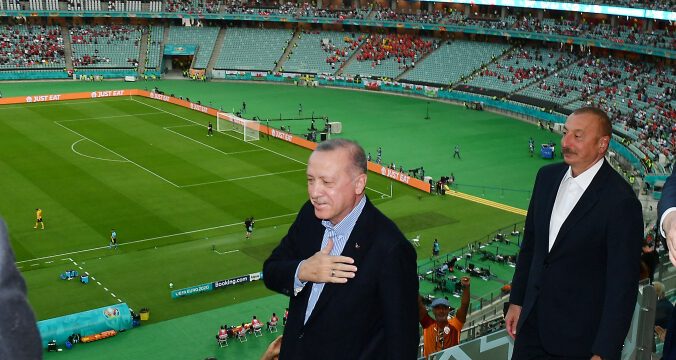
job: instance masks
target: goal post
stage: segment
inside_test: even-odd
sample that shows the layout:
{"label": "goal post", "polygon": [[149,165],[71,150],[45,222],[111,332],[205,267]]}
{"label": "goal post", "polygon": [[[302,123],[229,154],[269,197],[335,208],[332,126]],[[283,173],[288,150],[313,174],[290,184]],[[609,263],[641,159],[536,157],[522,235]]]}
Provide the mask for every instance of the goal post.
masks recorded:
{"label": "goal post", "polygon": [[229,113],[221,112],[217,112],[217,118],[216,129],[218,132],[233,131],[243,135],[242,136],[244,141],[252,141],[259,140],[260,136],[259,132],[260,128],[260,122],[255,120],[250,120],[244,119]]}

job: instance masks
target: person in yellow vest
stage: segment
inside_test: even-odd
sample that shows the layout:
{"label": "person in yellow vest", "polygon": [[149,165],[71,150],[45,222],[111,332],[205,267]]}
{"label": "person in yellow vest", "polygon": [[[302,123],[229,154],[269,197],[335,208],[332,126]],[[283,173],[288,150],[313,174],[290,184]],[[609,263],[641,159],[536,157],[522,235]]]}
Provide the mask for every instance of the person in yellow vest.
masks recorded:
{"label": "person in yellow vest", "polygon": [[42,211],[40,208],[36,208],[36,222],[34,228],[37,229],[39,224],[40,226],[41,224],[41,229],[45,229],[45,225],[44,224],[42,215]]}

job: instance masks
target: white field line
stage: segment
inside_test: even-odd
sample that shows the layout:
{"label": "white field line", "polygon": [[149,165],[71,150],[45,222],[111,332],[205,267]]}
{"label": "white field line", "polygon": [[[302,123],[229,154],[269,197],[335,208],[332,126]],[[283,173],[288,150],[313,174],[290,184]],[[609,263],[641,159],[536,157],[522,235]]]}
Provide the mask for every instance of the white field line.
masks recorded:
{"label": "white field line", "polygon": [[114,154],[123,159],[124,159],[140,168],[145,171],[168,183],[177,188],[180,187],[179,186],[167,179],[150,170],[127,158],[95,141],[67,127],[61,124],[56,120],[54,123],[75,134],[96,144]]}
{"label": "white field line", "polygon": [[75,148],[75,145],[80,142],[84,140],[89,140],[84,138],[83,138],[71,144],[71,150],[75,153],[81,156],[93,159],[106,161],[115,162],[129,162],[125,160],[103,158],[87,155],[77,151]]}
{"label": "white field line", "polygon": [[199,183],[179,186],[182,188],[194,187],[213,184],[217,183],[237,181],[242,180],[277,175],[294,172],[305,171],[305,169],[295,169],[297,170],[292,170],[273,173],[269,173],[257,175],[248,176],[236,178],[218,180],[209,182]]}
{"label": "white field line", "polygon": [[[192,141],[225,155],[230,155],[242,153],[258,152],[263,151],[265,151],[261,149],[253,150],[249,150],[233,152],[225,152],[217,148],[211,146],[200,141],[172,130],[169,128],[174,128],[172,127],[164,127],[163,129]],[[189,126],[195,126],[193,125],[185,125],[182,127]]]}
{"label": "white field line", "polygon": [[[117,299],[117,296],[113,293],[108,288],[104,286],[98,281],[93,277],[91,277],[92,282],[93,281],[96,281],[97,285],[102,286],[105,292],[109,292],[112,297]],[[72,262],[74,265],[79,267],[81,271],[82,269],[83,271],[82,267],[77,264],[72,258],[68,258],[68,260]],[[90,275],[89,272],[85,271],[84,272],[85,274],[89,276]]]}
{"label": "white field line", "polygon": [[[306,165],[308,164],[302,161],[301,161],[267,148],[259,145],[252,142],[246,142],[242,139],[232,135],[221,132],[217,132],[219,133],[233,138],[265,150],[280,156],[301,164]],[[199,126],[203,126],[203,125],[195,121],[162,109],[138,100],[136,99],[131,99],[134,101],[147,106],[166,113],[173,116],[180,118],[191,123],[195,124]],[[386,197],[390,197],[390,195],[368,187],[366,188]]]}
{"label": "white field line", "polygon": [[[306,163],[283,154],[277,152],[272,150],[251,142],[245,142],[244,140],[232,135],[219,132],[225,135],[241,141],[259,148],[268,151],[277,155],[288,159],[292,161],[306,165]],[[198,125],[203,126],[203,125],[195,121],[162,109],[135,99],[132,100],[144,105],[166,113],[173,116]]]}
{"label": "white field line", "polygon": [[[155,240],[190,234],[211,230],[235,226],[241,226],[242,222],[238,222],[234,223],[205,228],[193,230],[172,234],[158,236],[127,242],[119,243],[118,246],[123,246]],[[59,257],[88,252],[110,248],[107,244],[104,246],[98,247],[58,254],[20,261],[16,262],[16,264],[20,264],[35,261]],[[284,217],[294,216],[298,213],[290,213],[286,214],[280,215],[259,219],[255,221],[262,221],[271,220]],[[61,260],[67,260],[66,258]]]}
{"label": "white field line", "polygon": [[222,252],[220,252],[216,250],[213,251],[215,252],[219,255],[223,255],[236,252],[239,252],[239,250],[237,249],[228,251]]}

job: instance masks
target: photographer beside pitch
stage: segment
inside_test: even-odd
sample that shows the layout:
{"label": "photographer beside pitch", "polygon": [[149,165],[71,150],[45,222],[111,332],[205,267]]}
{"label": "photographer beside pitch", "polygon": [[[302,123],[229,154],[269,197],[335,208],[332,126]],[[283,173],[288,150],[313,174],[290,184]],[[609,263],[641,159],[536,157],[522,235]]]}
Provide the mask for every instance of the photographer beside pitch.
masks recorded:
{"label": "photographer beside pitch", "polygon": [[307,173],[309,201],[303,206],[287,234],[264,263],[263,278],[267,287],[290,297],[288,320],[284,329],[279,358],[285,360],[320,359],[326,360],[359,359],[408,360],[416,358],[419,338],[417,305],[418,287],[416,252],[394,223],[373,206],[364,194],[367,178],[365,153],[357,143],[343,139],[332,139],[319,144],[309,159]]}

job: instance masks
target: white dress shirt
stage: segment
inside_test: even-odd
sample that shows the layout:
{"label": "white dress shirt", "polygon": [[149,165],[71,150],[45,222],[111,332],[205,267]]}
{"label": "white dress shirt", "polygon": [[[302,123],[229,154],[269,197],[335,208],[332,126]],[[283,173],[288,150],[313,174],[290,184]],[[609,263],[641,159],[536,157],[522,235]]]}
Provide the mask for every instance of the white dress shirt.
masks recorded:
{"label": "white dress shirt", "polygon": [[573,178],[572,171],[570,166],[564,175],[559,186],[552,212],[549,229],[549,250],[551,250],[563,224],[600,169],[604,162],[604,158],[602,158],[585,171],[577,176]]}
{"label": "white dress shirt", "polygon": [[676,207],[672,207],[665,210],[665,211],[660,219],[659,226],[659,227],[661,234],[665,239],[667,236],[665,232],[664,223],[665,220],[667,215],[672,212],[676,211]]}

